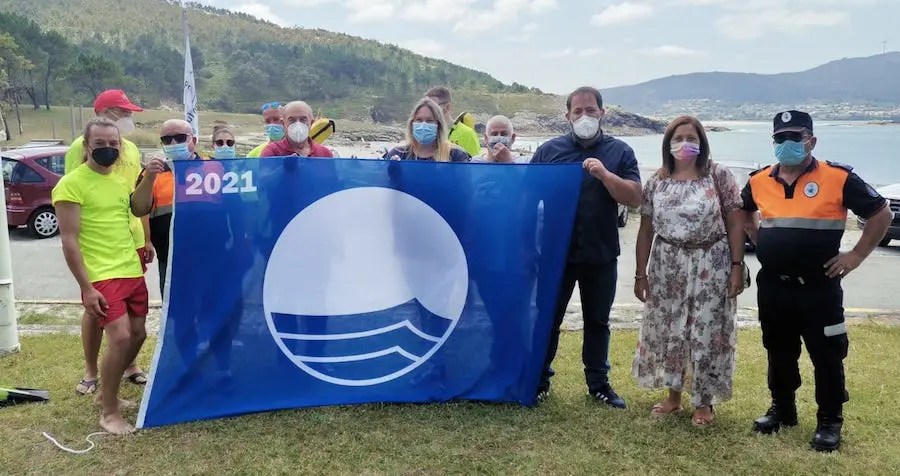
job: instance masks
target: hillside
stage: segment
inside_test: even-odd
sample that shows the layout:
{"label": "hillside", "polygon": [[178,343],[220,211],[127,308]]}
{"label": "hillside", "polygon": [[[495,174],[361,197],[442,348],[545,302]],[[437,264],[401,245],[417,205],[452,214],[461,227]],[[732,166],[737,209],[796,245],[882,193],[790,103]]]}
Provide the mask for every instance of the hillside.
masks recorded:
{"label": "hillside", "polygon": [[746,73],[711,72],[671,76],[629,86],[610,88],[604,91],[609,101],[640,113],[666,115],[678,110],[712,114],[729,112],[750,120],[758,112],[766,119],[772,111],[755,111],[753,105],[805,105],[809,107],[822,106],[821,114],[838,116],[857,114],[862,117],[877,117],[874,111],[889,112],[897,108],[900,116],[900,89],[897,78],[900,78],[900,51],[885,54],[862,58],[841,59],[805,71],[767,75]]}
{"label": "hillside", "polygon": [[[276,99],[305,98],[328,114],[363,119],[371,118],[375,107],[380,117],[394,119],[407,116],[410,99],[419,97],[430,85],[445,84],[459,91],[459,106],[476,108],[484,112],[514,112],[515,108],[545,109],[551,96],[518,84],[505,85],[488,74],[415,54],[399,47],[318,29],[283,28],[243,14],[191,3],[188,14],[193,58],[201,109],[256,113],[260,104]],[[0,32],[8,32],[21,41],[20,51],[34,66],[26,75],[34,93],[28,96],[33,105],[80,103],[88,104],[97,90],[124,84],[134,99],[150,106],[179,104],[182,91],[182,45],[181,10],[177,3],[159,0],[0,0],[0,10],[7,19],[0,22]],[[28,25],[9,14],[23,15],[35,23]],[[46,38],[30,30],[31,26],[50,33]],[[43,80],[49,68],[50,74],[46,86]]]}

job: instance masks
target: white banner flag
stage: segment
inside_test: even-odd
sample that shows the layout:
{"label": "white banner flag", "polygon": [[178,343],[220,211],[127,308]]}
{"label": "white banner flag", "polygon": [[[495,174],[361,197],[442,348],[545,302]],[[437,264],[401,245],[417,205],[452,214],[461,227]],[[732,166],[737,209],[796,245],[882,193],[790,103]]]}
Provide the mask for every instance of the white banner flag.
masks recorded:
{"label": "white banner flag", "polygon": [[185,60],[184,67],[184,87],[183,100],[185,116],[185,120],[192,125],[195,137],[199,134],[199,124],[197,98],[190,46],[188,25],[186,9],[182,0],[182,14],[184,38],[184,56]]}

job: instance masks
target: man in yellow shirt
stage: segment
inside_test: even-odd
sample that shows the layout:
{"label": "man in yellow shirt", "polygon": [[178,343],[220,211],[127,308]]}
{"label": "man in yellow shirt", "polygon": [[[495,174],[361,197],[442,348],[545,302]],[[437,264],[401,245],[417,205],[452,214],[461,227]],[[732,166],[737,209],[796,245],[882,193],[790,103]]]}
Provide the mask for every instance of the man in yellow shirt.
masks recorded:
{"label": "man in yellow shirt", "polygon": [[455,123],[451,115],[452,111],[451,93],[446,87],[438,86],[430,89],[426,92],[425,96],[442,107],[447,125],[451,124],[448,140],[457,145],[467,152],[470,156],[475,157],[481,155],[481,147],[479,138],[477,134],[473,129],[461,122]]}
{"label": "man in yellow shirt", "polygon": [[265,125],[265,131],[268,141],[256,147],[248,153],[247,157],[251,157],[258,158],[269,142],[278,141],[284,138],[286,133],[283,124],[283,105],[277,102],[273,102],[262,105],[262,112],[263,118]]}
{"label": "man in yellow shirt", "polygon": [[[126,135],[134,130],[132,113],[144,111],[138,106],[133,104],[122,90],[106,90],[97,96],[94,105],[96,116],[108,119],[116,125],[121,135]],[[85,376],[76,387],[76,392],[85,395],[95,393],[98,385],[98,358],[102,337],[102,330],[86,311],[82,319],[82,340],[85,358]],[[119,146],[120,156],[112,167],[112,171],[134,187],[142,171],[140,150],[133,142],[122,139]],[[155,254],[155,250],[149,239],[149,222],[132,216],[130,220],[130,227],[133,245],[144,264],[151,262]],[[78,137],[72,144],[65,157],[65,172],[67,176],[87,161],[83,137]],[[126,379],[141,386],[147,382],[147,376],[137,365],[131,365],[125,372]]]}
{"label": "man in yellow shirt", "polygon": [[121,137],[115,122],[99,117],[90,120],[85,129],[83,142],[87,158],[84,163],[62,177],[52,191],[52,200],[59,218],[64,259],[80,287],[85,313],[107,333],[108,346],[102,364],[105,381],[97,400],[102,406],[101,427],[109,433],[121,435],[133,432],[135,428],[123,420],[121,408],[131,403],[118,398],[119,384],[129,363],[134,361],[146,337],[145,323],[149,299],[142,260],[134,251],[130,221],[134,215],[143,216],[149,212],[152,201],[151,192],[156,175],[163,170],[166,162],[154,158],[148,166],[145,178],[135,190],[134,184],[113,171],[121,153]]}

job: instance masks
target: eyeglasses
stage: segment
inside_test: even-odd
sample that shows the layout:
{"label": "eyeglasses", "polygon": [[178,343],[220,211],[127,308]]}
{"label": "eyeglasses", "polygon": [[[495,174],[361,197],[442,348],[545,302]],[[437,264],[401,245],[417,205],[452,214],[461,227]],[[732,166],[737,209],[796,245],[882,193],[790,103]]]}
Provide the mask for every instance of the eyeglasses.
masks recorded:
{"label": "eyeglasses", "polygon": [[235,141],[232,139],[226,140],[220,139],[218,139],[214,141],[215,145],[221,147],[221,146],[225,146],[227,143],[227,146],[232,147],[235,145]]}
{"label": "eyeglasses", "polygon": [[276,108],[280,108],[281,106],[282,105],[278,102],[270,102],[272,103],[267,103],[262,105],[261,110],[264,112],[269,109]]}
{"label": "eyeglasses", "polygon": [[780,144],[786,141],[803,142],[806,136],[801,132],[781,132],[772,136],[775,144]]}
{"label": "eyeglasses", "polygon": [[163,145],[170,145],[174,143],[179,144],[187,142],[187,141],[190,136],[189,134],[185,134],[180,134],[167,135],[159,137]]}

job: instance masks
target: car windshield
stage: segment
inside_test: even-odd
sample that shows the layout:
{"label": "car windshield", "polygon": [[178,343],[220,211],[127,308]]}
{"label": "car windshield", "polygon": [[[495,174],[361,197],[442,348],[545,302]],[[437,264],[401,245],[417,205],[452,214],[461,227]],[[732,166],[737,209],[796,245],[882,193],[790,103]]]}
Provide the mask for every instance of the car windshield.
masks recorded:
{"label": "car windshield", "polygon": [[17,163],[15,160],[4,157],[2,159],[2,165],[3,181],[10,181],[13,170]]}

